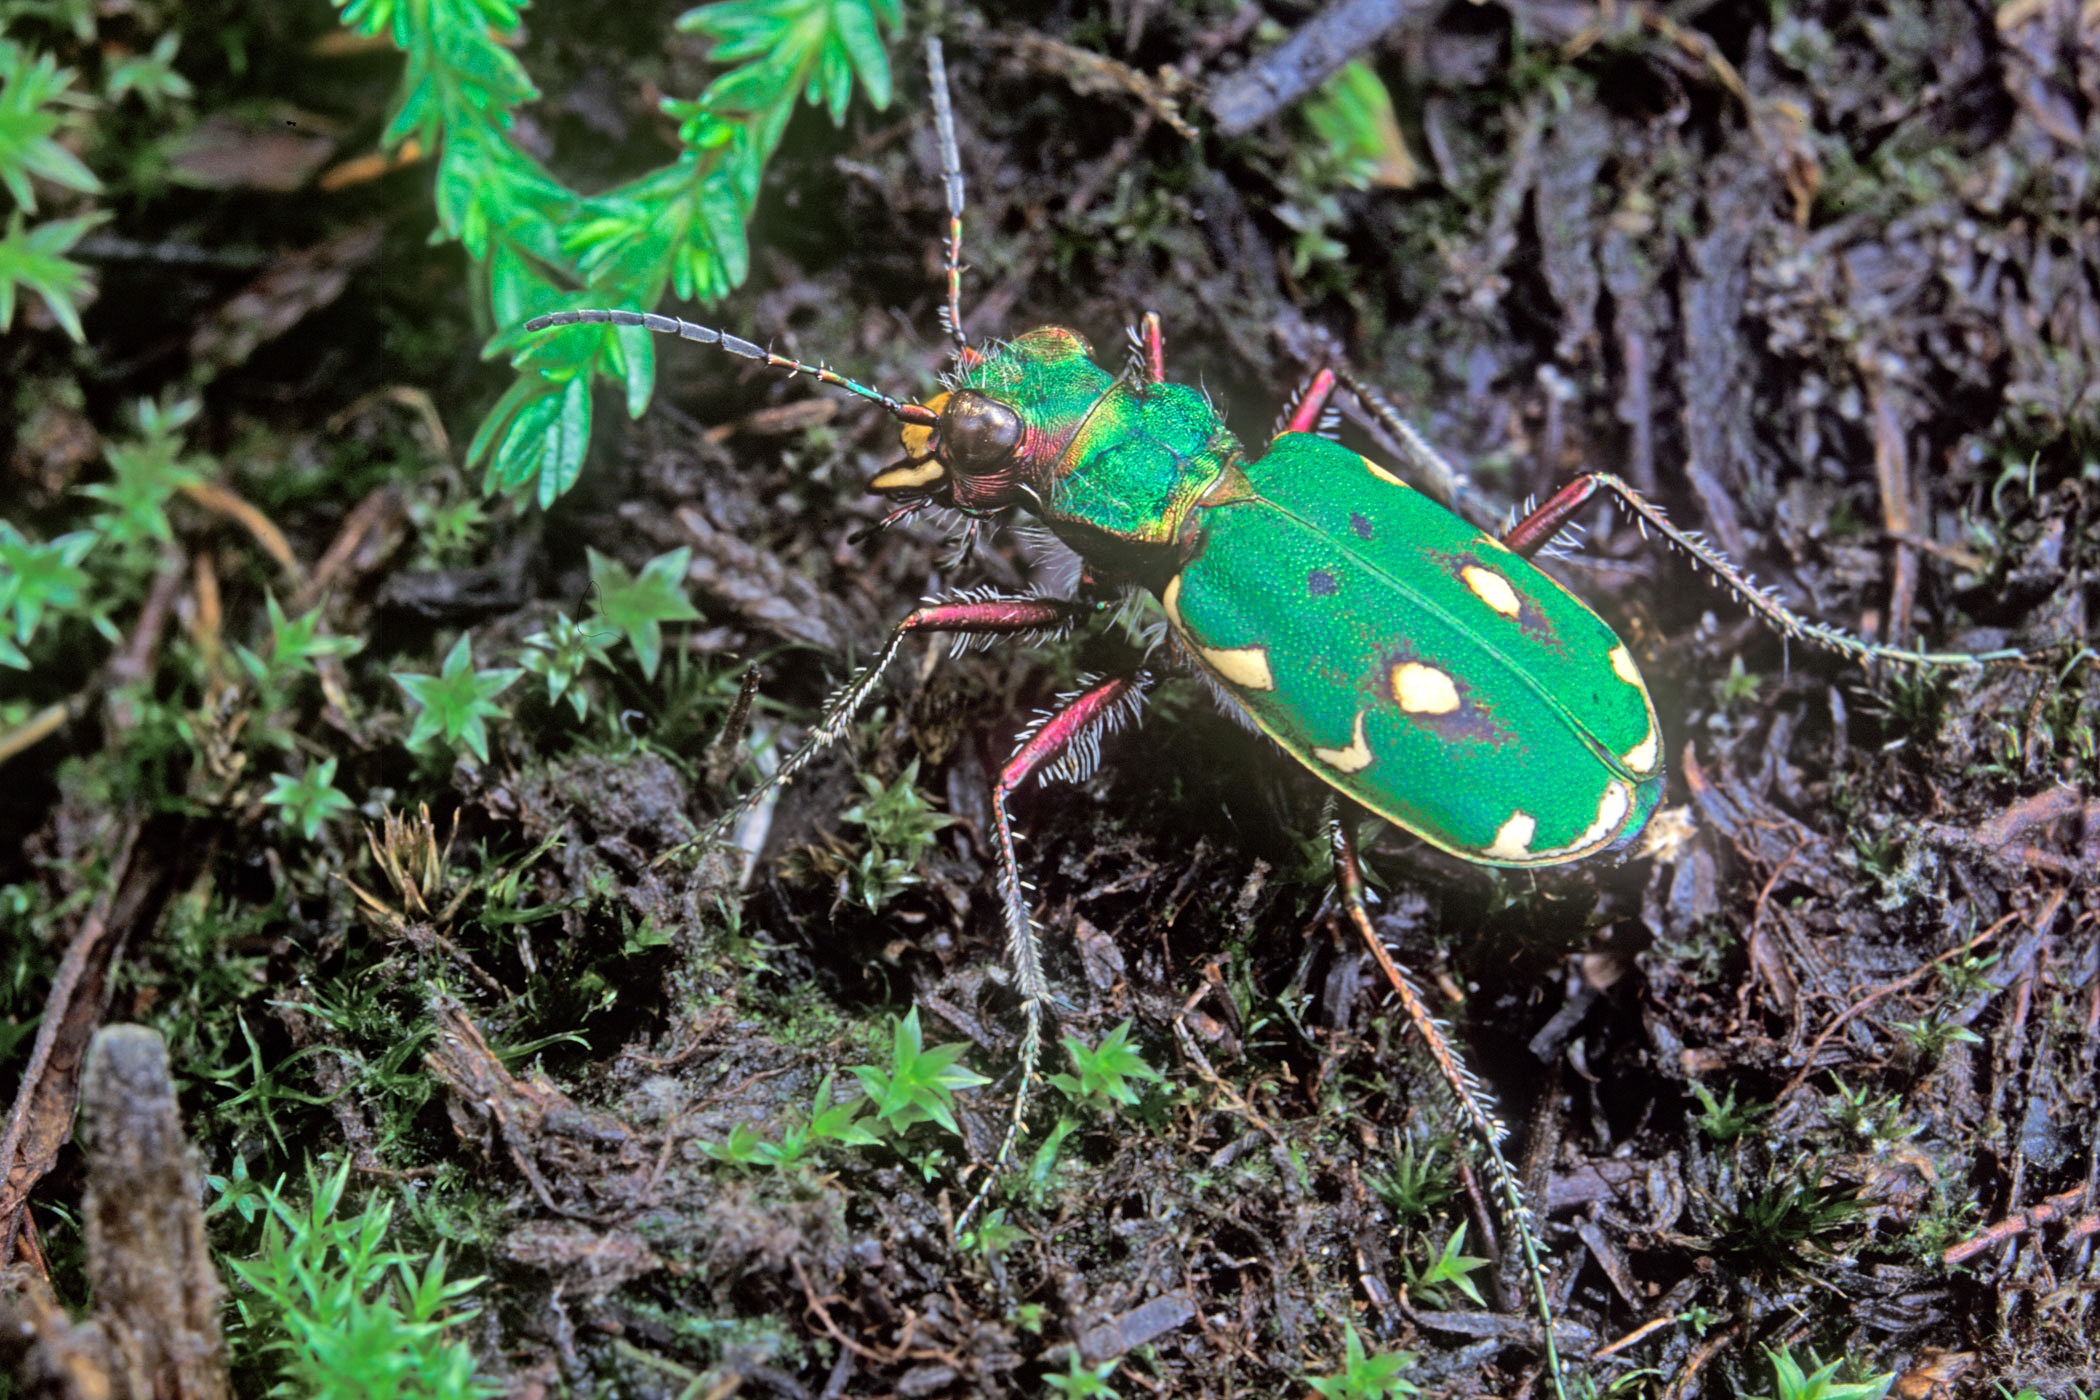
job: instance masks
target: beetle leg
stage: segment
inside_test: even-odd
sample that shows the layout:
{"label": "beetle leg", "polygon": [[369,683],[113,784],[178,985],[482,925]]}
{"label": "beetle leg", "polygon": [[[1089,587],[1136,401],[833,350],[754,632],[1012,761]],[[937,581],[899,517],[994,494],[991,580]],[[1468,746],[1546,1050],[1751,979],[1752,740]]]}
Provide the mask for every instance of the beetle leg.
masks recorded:
{"label": "beetle leg", "polygon": [[1147,311],[1138,327],[1128,328],[1128,357],[1124,376],[1141,388],[1164,382],[1165,376],[1163,330],[1159,313]]}
{"label": "beetle leg", "polygon": [[1598,474],[1585,474],[1568,484],[1502,535],[1502,544],[1521,556],[1531,558],[1565,527],[1575,514],[1595,497],[1599,489]]}
{"label": "beetle leg", "polygon": [[1085,756],[1126,718],[1142,695],[1146,679],[1141,675],[1113,678],[1088,687],[1026,735],[1001,772],[992,792],[998,882],[1005,919],[1010,963],[1024,1012],[1020,1079],[1009,1124],[989,1174],[958,1221],[958,1232],[973,1218],[999,1176],[1021,1130],[1039,1065],[1044,1020],[1052,1007],[1052,995],[1042,968],[1040,943],[1031,917],[1027,887],[1020,878],[1007,802],[1020,787],[1047,768],[1055,771],[1061,763],[1075,773],[1083,771]]}
{"label": "beetle leg", "polygon": [[1660,508],[1622,479],[1609,473],[1588,472],[1567,485],[1503,536],[1503,543],[1519,554],[1531,556],[1582,507],[1599,496],[1613,496],[1646,535],[1650,533],[1712,574],[1738,601],[1783,636],[1799,639],[1860,661],[1883,660],[1921,667],[1972,667],[1988,661],[2027,660],[2035,654],[2014,648],[1974,653],[1932,652],[1878,643],[1794,612],[1773,590],[1757,583],[1749,574],[1727,558],[1703,535],[1675,526]]}
{"label": "beetle leg", "polygon": [[1339,898],[1345,913],[1425,1043],[1472,1134],[1481,1143],[1504,1222],[1519,1245],[1544,1338],[1545,1362],[1557,1395],[1566,1395],[1554,1334],[1553,1309],[1540,1259],[1535,1219],[1526,1200],[1519,1177],[1500,1148],[1508,1133],[1487,1092],[1454,1047],[1447,1027],[1433,1015],[1423,997],[1394,962],[1371,921],[1364,899],[1365,882],[1355,843],[1351,812],[1332,820],[1330,834]]}
{"label": "beetle leg", "polygon": [[1337,365],[1333,372],[1386,437],[1406,471],[1433,496],[1476,525],[1494,518],[1500,513],[1428,440],[1375,389],[1345,366]]}
{"label": "beetle leg", "polygon": [[1101,610],[1099,603],[1034,596],[998,596],[979,593],[923,604],[895,625],[876,659],[834,692],[817,724],[771,775],[745,795],[693,839],[658,856],[659,865],[691,849],[707,846],[732,828],[769,795],[793,780],[807,765],[846,734],[853,718],[874,694],[882,676],[910,636],[919,633],[949,633],[964,645],[973,638],[1059,631]]}
{"label": "beetle leg", "polygon": [[1332,368],[1321,368],[1295,395],[1285,417],[1277,426],[1277,435],[1293,432],[1314,432],[1319,430],[1328,402],[1339,382]]}

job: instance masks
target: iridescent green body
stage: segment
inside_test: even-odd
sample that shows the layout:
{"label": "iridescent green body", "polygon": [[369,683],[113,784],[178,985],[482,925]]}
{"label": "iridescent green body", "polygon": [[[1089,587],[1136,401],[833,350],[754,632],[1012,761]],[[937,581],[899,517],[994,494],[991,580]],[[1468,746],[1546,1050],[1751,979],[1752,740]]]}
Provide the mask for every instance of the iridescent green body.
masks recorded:
{"label": "iridescent green body", "polygon": [[[1196,390],[1102,371],[1077,335],[1049,327],[967,358],[950,395],[969,390],[1015,409],[1024,429],[1007,471],[949,477],[958,504],[1019,499],[1079,553],[1096,579],[1142,585],[1159,598],[1181,647],[1252,722],[1325,782],[1434,845],[1475,862],[1517,866],[1567,862],[1623,843],[1643,828],[1662,795],[1662,754],[1654,710],[1628,650],[1597,615],[1537,567],[1358,454],[1314,433],[1285,433],[1251,461]],[[906,448],[922,453],[929,430],[906,428]]]}

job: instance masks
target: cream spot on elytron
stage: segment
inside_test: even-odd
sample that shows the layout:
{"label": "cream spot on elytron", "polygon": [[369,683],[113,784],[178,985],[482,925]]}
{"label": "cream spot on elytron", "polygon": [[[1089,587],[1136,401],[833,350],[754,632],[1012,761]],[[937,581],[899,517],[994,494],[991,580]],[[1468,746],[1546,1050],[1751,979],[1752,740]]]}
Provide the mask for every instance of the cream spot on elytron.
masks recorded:
{"label": "cream spot on elytron", "polygon": [[1276,685],[1267,660],[1266,648],[1258,646],[1241,648],[1210,648],[1198,646],[1196,651],[1227,682],[1241,689],[1259,691],[1273,691]]}
{"label": "cream spot on elytron", "polygon": [[1619,645],[1610,654],[1610,661],[1615,674],[1627,684],[1637,687],[1642,685],[1641,677],[1629,651],[1624,645]]}
{"label": "cream spot on elytron", "polygon": [[1515,590],[1507,580],[1497,573],[1477,565],[1467,565],[1461,572],[1461,577],[1469,589],[1493,610],[1506,617],[1517,617],[1521,610],[1521,605]]}
{"label": "cream spot on elytron", "polygon": [[1601,797],[1595,819],[1588,829],[1564,850],[1568,852],[1582,852],[1605,844],[1616,831],[1632,805],[1632,790],[1624,781],[1615,779],[1608,783]]}
{"label": "cream spot on elytron", "polygon": [[1419,714],[1448,714],[1460,708],[1460,699],[1454,683],[1448,673],[1414,661],[1393,666],[1389,678],[1391,692],[1403,711]]}
{"label": "cream spot on elytron", "polygon": [[1536,830],[1536,818],[1517,810],[1500,828],[1493,843],[1480,852],[1482,856],[1491,860],[1522,861],[1531,857],[1529,846]]}
{"label": "cream spot on elytron", "polygon": [[1634,747],[1621,756],[1621,762],[1634,774],[1647,774],[1655,767],[1659,746],[1657,732],[1651,724],[1647,737]]}
{"label": "cream spot on elytron", "polygon": [[1413,489],[1406,481],[1384,468],[1368,457],[1359,457],[1364,465],[1373,476],[1380,480],[1405,489]]}
{"label": "cream spot on elytron", "polygon": [[1367,744],[1364,729],[1366,712],[1359,710],[1355,716],[1352,742],[1344,748],[1312,748],[1313,756],[1341,773],[1357,773],[1371,764],[1373,756]]}

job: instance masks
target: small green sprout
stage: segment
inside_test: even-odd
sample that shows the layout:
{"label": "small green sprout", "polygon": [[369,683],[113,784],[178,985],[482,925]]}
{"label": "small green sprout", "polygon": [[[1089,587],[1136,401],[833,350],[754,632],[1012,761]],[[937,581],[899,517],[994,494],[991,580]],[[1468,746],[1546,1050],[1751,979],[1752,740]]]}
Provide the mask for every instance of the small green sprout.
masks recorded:
{"label": "small green sprout", "polygon": [[110,216],[101,210],[27,227],[24,217],[37,211],[35,180],[45,180],[84,194],[98,193],[100,182],[60,139],[60,128],[69,124],[70,115],[92,105],[93,98],[72,88],[73,71],[59,68],[52,56],[32,54],[28,47],[0,39],[0,180],[17,205],[0,240],[0,333],[11,329],[18,287],[38,293],[54,319],[76,343],[85,343],[77,302],[89,287],[86,270],[66,256],[80,239]]}
{"label": "small green sprout", "polygon": [[1999,954],[1993,953],[1979,957],[1973,954],[1966,954],[1935,965],[1935,972],[1947,996],[1956,1001],[1967,1001],[1993,990],[1992,973],[1999,961]]}
{"label": "small green sprout", "polygon": [[682,547],[651,559],[637,576],[622,564],[592,549],[587,551],[597,615],[609,629],[627,634],[644,677],[653,680],[662,655],[662,623],[697,620],[701,615],[691,604],[682,585],[691,560],[691,547]]}
{"label": "small green sprout", "polygon": [[331,816],[354,809],[352,800],[332,784],[339,760],[331,756],[296,779],[284,774],[273,775],[271,791],[262,798],[263,804],[278,806],[289,823],[296,825],[307,841],[316,839],[322,826]]}
{"label": "small green sprout", "polygon": [[1405,1379],[1403,1373],[1413,1367],[1418,1358],[1416,1353],[1408,1351],[1367,1354],[1353,1325],[1346,1328],[1344,1366],[1339,1374],[1328,1377],[1306,1377],[1306,1382],[1318,1394],[1328,1400],[1392,1400],[1418,1394],[1419,1388]]}
{"label": "small green sprout", "polygon": [[1128,1019],[1108,1033],[1097,1048],[1090,1049],[1072,1034],[1063,1039],[1078,1074],[1052,1074],[1047,1079],[1077,1105],[1108,1111],[1117,1105],[1134,1106],[1139,1102],[1139,1085],[1145,1082],[1163,1083],[1163,1076],[1144,1061],[1138,1049],[1127,1042],[1133,1024]]}
{"label": "small green sprout", "polygon": [[[1758,1400],[1884,1400],[1896,1379],[1893,1372],[1855,1382],[1839,1381],[1835,1377],[1843,1364],[1842,1360],[1819,1365],[1813,1372],[1805,1373],[1793,1357],[1789,1347],[1775,1351],[1766,1349],[1775,1371],[1775,1393]],[[1819,1360],[1811,1352],[1811,1365]]]}
{"label": "small green sprout", "polygon": [[1703,1084],[1694,1083],[1690,1089],[1701,1105],[1701,1113],[1691,1121],[1706,1137],[1717,1143],[1729,1143],[1755,1132],[1757,1120],[1772,1112],[1773,1104],[1736,1104],[1734,1085],[1726,1087],[1723,1098],[1717,1100]]}
{"label": "small green sprout", "polygon": [[1421,174],[1405,145],[1389,91],[1370,64],[1354,59],[1334,75],[1303,107],[1305,118],[1322,144],[1322,154],[1344,184],[1359,190],[1379,186],[1401,190],[1419,183]]}
{"label": "small green sprout", "polygon": [[1418,1270],[1410,1260],[1406,1266],[1410,1291],[1431,1307],[1445,1306],[1444,1288],[1455,1287],[1477,1306],[1485,1307],[1484,1300],[1469,1275],[1489,1263],[1486,1258],[1464,1255],[1462,1251],[1467,1225],[1461,1222],[1426,1268]]}
{"label": "small green sprout", "polygon": [[892,1066],[888,1072],[871,1066],[853,1067],[880,1121],[900,1133],[921,1122],[932,1121],[959,1135],[960,1130],[953,1113],[954,1092],[991,1082],[956,1061],[971,1048],[967,1043],[952,1043],[925,1050],[916,1006],[894,1025]]}
{"label": "small green sprout", "polygon": [[1046,1384],[1058,1395],[1086,1400],[1119,1400],[1119,1393],[1108,1383],[1121,1363],[1116,1359],[1090,1366],[1083,1362],[1075,1347],[1068,1356],[1068,1370],[1062,1375],[1045,1376]]}
{"label": "small green sprout", "polygon": [[1390,1170],[1370,1176],[1369,1182],[1374,1192],[1402,1222],[1430,1215],[1437,1206],[1457,1193],[1460,1183],[1447,1155],[1448,1139],[1424,1141],[1411,1134],[1405,1138]]}
{"label": "small green sprout", "polygon": [[918,883],[917,867],[933,845],[938,832],[955,821],[954,817],[935,810],[917,783],[919,763],[916,757],[889,785],[870,774],[858,775],[867,797],[841,814],[841,820],[864,828],[869,845],[857,861],[840,872],[840,898],[875,913],[904,888]]}
{"label": "small green sprout", "polygon": [[482,764],[488,762],[486,718],[506,718],[508,712],[493,699],[524,673],[514,668],[474,671],[469,637],[463,634],[448,653],[439,675],[393,672],[393,678],[421,708],[405,744],[411,749],[419,749],[440,734],[455,750],[463,743]]}
{"label": "small green sprout", "polygon": [[21,648],[29,646],[47,610],[61,611],[80,603],[90,580],[79,566],[99,537],[92,531],[77,531],[39,545],[30,541],[9,521],[0,517],[0,611],[12,611],[15,631],[12,643],[0,634],[0,663],[27,670],[28,660]]}
{"label": "small green sprout", "polygon": [[271,634],[267,658],[236,644],[234,649],[237,660],[264,694],[271,697],[296,677],[314,674],[317,659],[352,655],[364,645],[359,638],[321,635],[322,611],[318,606],[296,618],[288,618],[273,593],[266,593],[266,611]]}
{"label": "small green sprout", "polygon": [[777,1142],[763,1139],[748,1125],[737,1125],[723,1144],[702,1144],[702,1150],[711,1158],[735,1165],[756,1165],[786,1171],[809,1164],[817,1147],[828,1141],[847,1146],[874,1146],[881,1140],[859,1117],[869,1100],[860,1097],[833,1103],[833,1076],[827,1074],[818,1086],[808,1121],[786,1123]]}
{"label": "small green sprout", "polygon": [[[1027,1232],[1008,1222],[1005,1208],[1001,1207],[987,1211],[978,1224],[958,1237],[958,1247],[981,1255],[988,1260],[1027,1237]],[[1038,1305],[1021,1304],[1016,1307],[1010,1319],[1027,1331],[1039,1332],[1047,1317],[1046,1312]]]}
{"label": "small green sprout", "polygon": [[331,1175],[310,1177],[310,1203],[296,1205],[279,1186],[266,1188],[269,1213],[259,1254],[231,1265],[248,1288],[234,1299],[242,1322],[237,1336],[277,1359],[282,1393],[472,1400],[496,1393],[476,1375],[473,1355],[463,1342],[446,1339],[447,1327],[470,1320],[477,1310],[462,1305],[483,1279],[448,1279],[442,1244],[417,1272],[413,1255],[382,1247],[389,1231],[392,1204],[374,1195],[355,1218],[336,1218],[350,1172],[347,1161]]}
{"label": "small green sprout", "polygon": [[1894,1095],[1878,1097],[1864,1087],[1856,1091],[1840,1083],[1835,1101],[1825,1104],[1825,1115],[1862,1144],[1880,1148],[1908,1139],[1922,1130],[1923,1123],[1904,1125],[1902,1101]]}
{"label": "small green sprout", "polygon": [[1745,669],[1739,654],[1730,657],[1729,674],[1713,683],[1713,694],[1721,708],[1728,709],[1740,704],[1755,703],[1762,677]]}
{"label": "small green sprout", "polygon": [[105,99],[110,106],[120,105],[126,97],[136,94],[149,111],[159,113],[167,102],[188,100],[193,94],[193,88],[187,79],[173,67],[181,36],[171,30],[162,34],[148,54],[119,54],[108,67],[102,85]]}
{"label": "small green sprout", "polygon": [[206,479],[208,464],[204,459],[182,456],[182,431],[201,411],[201,402],[194,397],[178,400],[165,407],[142,397],[135,406],[139,435],[134,441],[108,443],[106,453],[113,479],[83,487],[83,493],[105,503],[110,509],[94,517],[93,524],[112,542],[170,541],[172,532],[164,507],[180,490]]}
{"label": "small green sprout", "polygon": [[593,664],[610,669],[612,662],[601,640],[611,633],[591,631],[564,613],[557,616],[551,628],[526,637],[520,661],[524,669],[546,679],[549,704],[566,698],[579,721],[588,713],[588,693],[576,684],[586,667]]}
{"label": "small green sprout", "polygon": [[34,214],[39,206],[31,176],[83,193],[99,192],[99,180],[55,135],[64,119],[64,109],[93,105],[91,97],[71,91],[74,72],[60,67],[50,55],[32,55],[27,48],[9,43],[0,46],[0,146],[0,180],[21,210]]}
{"label": "small green sprout", "polygon": [[1828,1252],[1849,1223],[1865,1208],[1855,1189],[1841,1185],[1782,1180],[1750,1195],[1725,1224],[1716,1242],[1723,1251],[1745,1256],[1756,1263],[1785,1270],[1803,1267],[1803,1250]]}
{"label": "small green sprout", "polygon": [[1982,1037],[1966,1027],[1939,1016],[1929,1016],[1918,1020],[1894,1022],[1891,1028],[1900,1034],[1917,1060],[1929,1064],[1937,1063],[1954,1044],[1975,1045],[1984,1044]]}

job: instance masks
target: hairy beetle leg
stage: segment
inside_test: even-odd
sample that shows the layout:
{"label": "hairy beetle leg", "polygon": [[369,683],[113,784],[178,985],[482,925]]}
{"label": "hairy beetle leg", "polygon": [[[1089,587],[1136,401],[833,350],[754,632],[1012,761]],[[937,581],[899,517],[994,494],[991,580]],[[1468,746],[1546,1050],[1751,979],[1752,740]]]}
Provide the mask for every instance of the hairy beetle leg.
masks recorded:
{"label": "hairy beetle leg", "polygon": [[1552,1304],[1542,1266],[1536,1224],[1516,1172],[1501,1149],[1508,1132],[1486,1091],[1453,1045],[1449,1028],[1433,1014],[1423,997],[1395,963],[1371,921],[1364,897],[1365,881],[1354,837],[1352,820],[1340,815],[1331,820],[1330,835],[1339,903],[1430,1052],[1473,1136],[1481,1145],[1501,1214],[1522,1255],[1528,1286],[1542,1327],[1544,1359],[1557,1395],[1567,1395],[1554,1334]]}
{"label": "hairy beetle leg", "polygon": [[1295,398],[1288,415],[1278,427],[1278,433],[1318,431],[1329,400],[1338,384],[1335,372],[1330,368],[1321,368],[1304,386]]}
{"label": "hairy beetle leg", "polygon": [[1595,475],[1585,475],[1566,485],[1502,536],[1502,544],[1525,558],[1532,558],[1563,529],[1580,509],[1596,496],[1598,487]]}
{"label": "hairy beetle leg", "polygon": [[819,755],[845,735],[853,718],[874,694],[882,676],[910,636],[920,633],[948,633],[960,637],[1026,634],[1058,631],[1101,610],[1099,603],[1026,595],[1006,597],[993,595],[964,597],[927,603],[906,616],[893,629],[875,660],[852,677],[832,695],[820,720],[805,739],[770,775],[689,841],[662,853],[653,864],[659,866],[693,849],[705,847],[720,838],[770,794],[787,785]]}
{"label": "hairy beetle leg", "polygon": [[1102,735],[1118,726],[1142,697],[1145,681],[1141,675],[1115,677],[1085,689],[1026,736],[1005,765],[992,791],[997,873],[1007,932],[1009,959],[1024,1012],[1020,1075],[1009,1123],[991,1169],[956,1224],[959,1232],[973,1219],[1000,1176],[1022,1128],[1040,1061],[1043,1023],[1053,1003],[1048,982],[1042,970],[1041,949],[1029,907],[1028,890],[1020,878],[1008,802],[1023,784],[1077,752],[1098,743]]}

